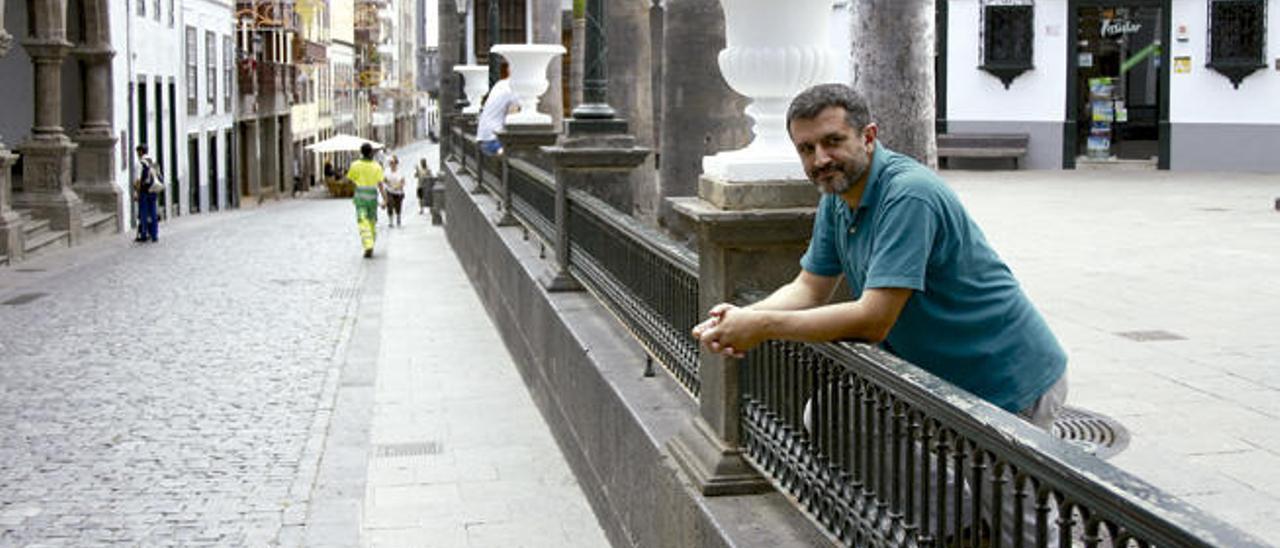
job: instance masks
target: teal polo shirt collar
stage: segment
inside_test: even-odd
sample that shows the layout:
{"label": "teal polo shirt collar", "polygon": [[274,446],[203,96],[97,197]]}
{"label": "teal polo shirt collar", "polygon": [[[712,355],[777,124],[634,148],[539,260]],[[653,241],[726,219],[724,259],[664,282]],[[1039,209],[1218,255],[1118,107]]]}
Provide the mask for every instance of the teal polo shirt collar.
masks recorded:
{"label": "teal polo shirt collar", "polygon": [[845,206],[837,208],[841,226],[848,226],[851,233],[859,228],[859,224],[871,216],[871,210],[879,204],[884,185],[880,179],[883,174],[886,158],[885,149],[877,139],[874,146],[870,170],[867,177],[866,187],[860,199],[856,211],[851,210],[841,197],[839,202]]}

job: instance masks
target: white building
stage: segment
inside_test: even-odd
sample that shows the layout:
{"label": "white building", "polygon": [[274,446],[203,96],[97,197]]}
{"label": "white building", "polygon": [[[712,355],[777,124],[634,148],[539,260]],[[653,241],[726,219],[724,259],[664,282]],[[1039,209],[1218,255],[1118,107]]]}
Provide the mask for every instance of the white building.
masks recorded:
{"label": "white building", "polygon": [[1177,170],[1280,171],[1280,14],[1279,0],[954,0],[940,3],[945,62],[939,64],[939,117],[948,132],[1016,132],[1031,135],[1026,165],[1034,169],[1072,169],[1081,164],[1137,164]]}
{"label": "white building", "polygon": [[183,98],[181,109],[185,116],[184,132],[186,157],[181,170],[188,190],[182,201],[190,212],[214,211],[238,204],[238,192],[235,183],[234,127],[235,123],[234,30],[233,5],[229,0],[183,0],[181,22],[183,30],[182,56],[184,69],[181,86]]}
{"label": "white building", "polygon": [[182,30],[174,0],[129,0],[112,3],[112,9],[123,8],[128,13],[112,20],[123,22],[124,32],[113,34],[116,52],[115,119],[129,130],[124,137],[129,160],[120,166],[126,174],[121,182],[124,211],[131,211],[127,183],[136,177],[137,166],[132,151],[140,144],[147,144],[150,155],[166,176],[169,190],[162,196],[161,217],[184,214],[190,189],[185,173],[186,157],[185,143],[179,138],[186,133],[181,126],[185,117],[185,90],[180,88],[183,84]]}

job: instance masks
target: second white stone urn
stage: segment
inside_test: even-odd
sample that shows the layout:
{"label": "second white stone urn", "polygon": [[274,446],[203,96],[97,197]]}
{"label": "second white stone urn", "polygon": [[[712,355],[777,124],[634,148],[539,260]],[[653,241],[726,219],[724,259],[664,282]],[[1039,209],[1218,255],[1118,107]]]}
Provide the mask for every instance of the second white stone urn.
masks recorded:
{"label": "second white stone urn", "polygon": [[519,98],[520,111],[507,117],[506,124],[522,124],[539,125],[552,123],[552,116],[537,111],[538,98],[549,89],[547,71],[549,62],[566,51],[563,46],[550,44],[501,44],[493,46],[490,51],[500,55],[508,61],[510,69],[510,85]]}
{"label": "second white stone urn", "polygon": [[745,113],[754,120],[754,140],[744,149],[723,152],[704,158],[703,171],[709,177],[731,181],[755,181],[805,179],[803,168],[787,133],[785,122],[786,111],[792,99],[800,92],[813,85],[830,81],[835,73],[837,58],[829,43],[829,23],[834,0],[721,0],[726,20],[726,48],[720,52],[718,59],[720,69],[729,87],[752,100]]}
{"label": "second white stone urn", "polygon": [[480,111],[482,98],[489,88],[488,79],[489,67],[479,65],[455,65],[453,70],[464,76],[464,91],[469,105],[462,110],[463,114],[476,114]]}

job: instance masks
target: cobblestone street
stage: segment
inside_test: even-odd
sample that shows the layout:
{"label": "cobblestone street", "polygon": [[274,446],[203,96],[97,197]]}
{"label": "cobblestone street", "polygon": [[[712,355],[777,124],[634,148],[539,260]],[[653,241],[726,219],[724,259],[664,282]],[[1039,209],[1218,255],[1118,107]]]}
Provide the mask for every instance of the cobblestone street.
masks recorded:
{"label": "cobblestone street", "polygon": [[90,258],[42,274],[39,260],[1,274],[0,302],[31,301],[0,306],[0,486],[0,546],[81,546],[109,544],[261,545],[300,537],[326,425],[324,409],[331,407],[341,352],[364,269],[348,200],[306,199],[164,223],[159,244],[125,245],[128,234],[118,235]]}

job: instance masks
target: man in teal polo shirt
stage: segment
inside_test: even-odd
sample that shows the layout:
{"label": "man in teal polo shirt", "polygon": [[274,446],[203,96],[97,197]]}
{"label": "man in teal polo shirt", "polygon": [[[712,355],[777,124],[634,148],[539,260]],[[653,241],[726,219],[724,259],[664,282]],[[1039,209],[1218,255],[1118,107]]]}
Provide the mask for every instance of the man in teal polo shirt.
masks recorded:
{"label": "man in teal polo shirt", "polygon": [[[738,357],[767,338],[812,342],[854,339],[879,344],[896,355],[1046,430],[1059,412],[1066,395],[1066,355],[1049,328],[956,197],[932,170],[879,144],[864,98],[843,84],[824,84],[808,89],[794,99],[788,112],[788,129],[809,177],[823,194],[817,210],[812,237],[797,277],[762,301],[741,308],[725,302],[713,307],[708,318],[692,331],[710,350]],[[827,304],[843,273],[852,291],[853,302]]]}

